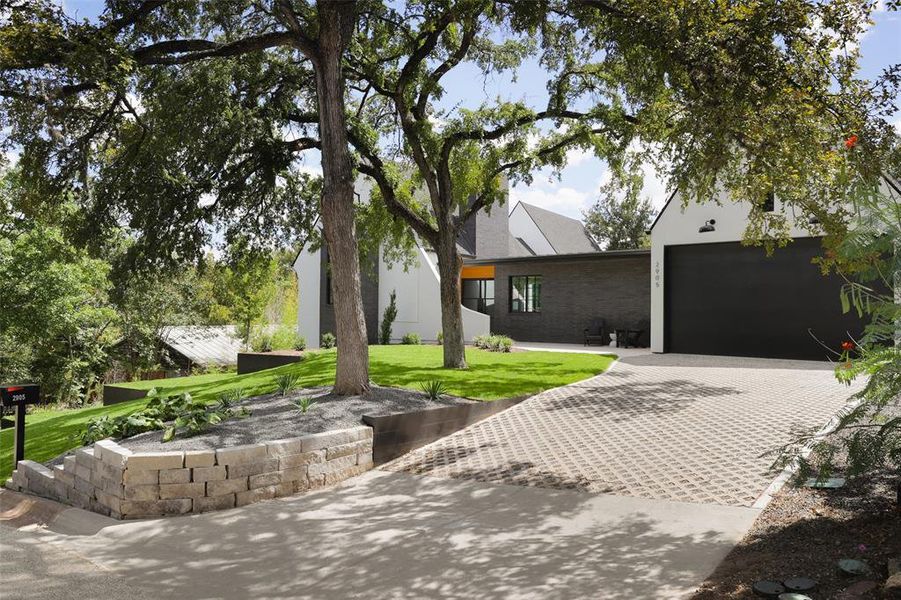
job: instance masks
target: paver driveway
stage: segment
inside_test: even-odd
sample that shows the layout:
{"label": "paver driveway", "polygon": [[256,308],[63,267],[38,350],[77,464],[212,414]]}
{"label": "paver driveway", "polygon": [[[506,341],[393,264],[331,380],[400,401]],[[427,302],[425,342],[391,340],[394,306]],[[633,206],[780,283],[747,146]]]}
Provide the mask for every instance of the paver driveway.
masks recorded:
{"label": "paver driveway", "polygon": [[[690,595],[749,528],[761,510],[748,507],[772,479],[759,453],[785,441],[792,422],[819,428],[850,393],[834,382],[827,367],[813,364],[668,356],[627,357],[608,373],[573,386],[547,392],[382,468],[327,489],[230,510],[175,518],[119,522],[74,508],[64,509],[43,527],[25,527],[13,537],[0,530],[0,554],[14,558],[0,562],[3,599],[41,600],[78,597],[115,600],[129,598],[321,600],[372,599],[582,600],[675,599]],[[10,493],[0,493],[0,524],[4,520],[3,503]]]}
{"label": "paver driveway", "polygon": [[685,355],[648,355],[623,358],[611,371],[579,383],[542,393],[500,414],[398,459],[382,468],[398,472],[490,482],[587,491],[664,500],[751,507],[774,478],[768,469],[774,457],[761,455],[787,442],[795,428],[818,429],[846,402],[851,392],[836,382],[828,363]]}

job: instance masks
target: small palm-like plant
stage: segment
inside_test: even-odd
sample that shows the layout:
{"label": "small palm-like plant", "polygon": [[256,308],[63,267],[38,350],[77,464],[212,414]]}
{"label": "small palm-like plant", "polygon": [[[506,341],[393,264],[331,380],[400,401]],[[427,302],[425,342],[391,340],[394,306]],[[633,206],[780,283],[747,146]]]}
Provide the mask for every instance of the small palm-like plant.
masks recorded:
{"label": "small palm-like plant", "polygon": [[246,398],[246,393],[243,388],[234,388],[221,393],[218,398],[218,408],[229,408],[235,404],[242,401]]}
{"label": "small palm-like plant", "polygon": [[431,380],[420,383],[420,388],[430,400],[438,400],[439,398],[447,393],[447,389],[441,380]]}
{"label": "small palm-like plant", "polygon": [[312,397],[306,396],[294,401],[295,405],[300,411],[303,414],[307,413],[309,409],[317,403]]}
{"label": "small palm-like plant", "polygon": [[291,391],[298,387],[299,379],[299,375],[292,373],[286,373],[278,376],[276,383],[277,389],[280,395],[285,396]]}

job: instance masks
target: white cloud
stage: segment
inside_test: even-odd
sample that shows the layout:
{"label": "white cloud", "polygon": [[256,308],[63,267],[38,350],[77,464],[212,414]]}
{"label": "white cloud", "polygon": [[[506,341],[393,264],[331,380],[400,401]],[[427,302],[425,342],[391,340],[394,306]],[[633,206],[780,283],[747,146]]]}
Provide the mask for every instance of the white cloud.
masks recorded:
{"label": "white cloud", "polygon": [[573,167],[581,164],[595,157],[594,153],[590,149],[576,148],[570,148],[566,153],[567,167]]}
{"label": "white cloud", "polygon": [[547,182],[536,182],[530,186],[523,184],[512,186],[510,190],[508,210],[511,210],[520,201],[547,209],[574,218],[581,219],[583,210],[591,206],[597,193],[597,185],[588,190],[575,188]]}

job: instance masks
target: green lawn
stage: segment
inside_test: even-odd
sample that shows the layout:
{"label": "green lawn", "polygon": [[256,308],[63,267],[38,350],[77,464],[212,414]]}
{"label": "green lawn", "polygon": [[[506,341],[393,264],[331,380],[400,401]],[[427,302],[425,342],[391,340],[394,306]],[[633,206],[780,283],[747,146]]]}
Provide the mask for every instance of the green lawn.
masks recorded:
{"label": "green lawn", "polygon": [[[432,379],[441,379],[450,394],[483,400],[490,400],[529,394],[581,380],[604,371],[612,362],[612,358],[599,355],[543,352],[493,353],[476,349],[467,349],[468,370],[450,370],[442,368],[442,349],[438,346],[393,346],[370,346],[371,380],[381,385],[418,389],[421,382]],[[213,401],[225,390],[240,387],[249,395],[257,395],[274,391],[276,378],[283,373],[297,373],[300,387],[329,385],[333,381],[336,355],[334,350],[308,353],[306,360],[301,363],[244,375],[234,373],[214,374],[122,384],[137,389],[159,388],[171,392],[189,391],[193,397]],[[108,407],[94,407],[76,410],[38,410],[26,418],[26,459],[45,461],[79,445],[77,438],[88,419],[105,414],[113,416],[127,413],[143,406],[146,400],[141,399]],[[12,429],[0,431],[0,481],[5,481],[12,471]]]}

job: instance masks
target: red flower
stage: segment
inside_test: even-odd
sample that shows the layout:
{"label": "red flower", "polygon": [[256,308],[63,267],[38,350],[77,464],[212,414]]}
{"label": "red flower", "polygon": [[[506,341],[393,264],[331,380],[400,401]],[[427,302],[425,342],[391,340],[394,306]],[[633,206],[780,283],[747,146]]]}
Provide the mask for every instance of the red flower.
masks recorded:
{"label": "red flower", "polygon": [[846,351],[850,351],[854,349],[855,346],[853,342],[849,341],[842,341],[841,346],[842,350]]}
{"label": "red flower", "polygon": [[850,137],[845,140],[845,144],[846,148],[850,150],[851,149],[857,144],[859,138],[856,134],[852,134]]}

